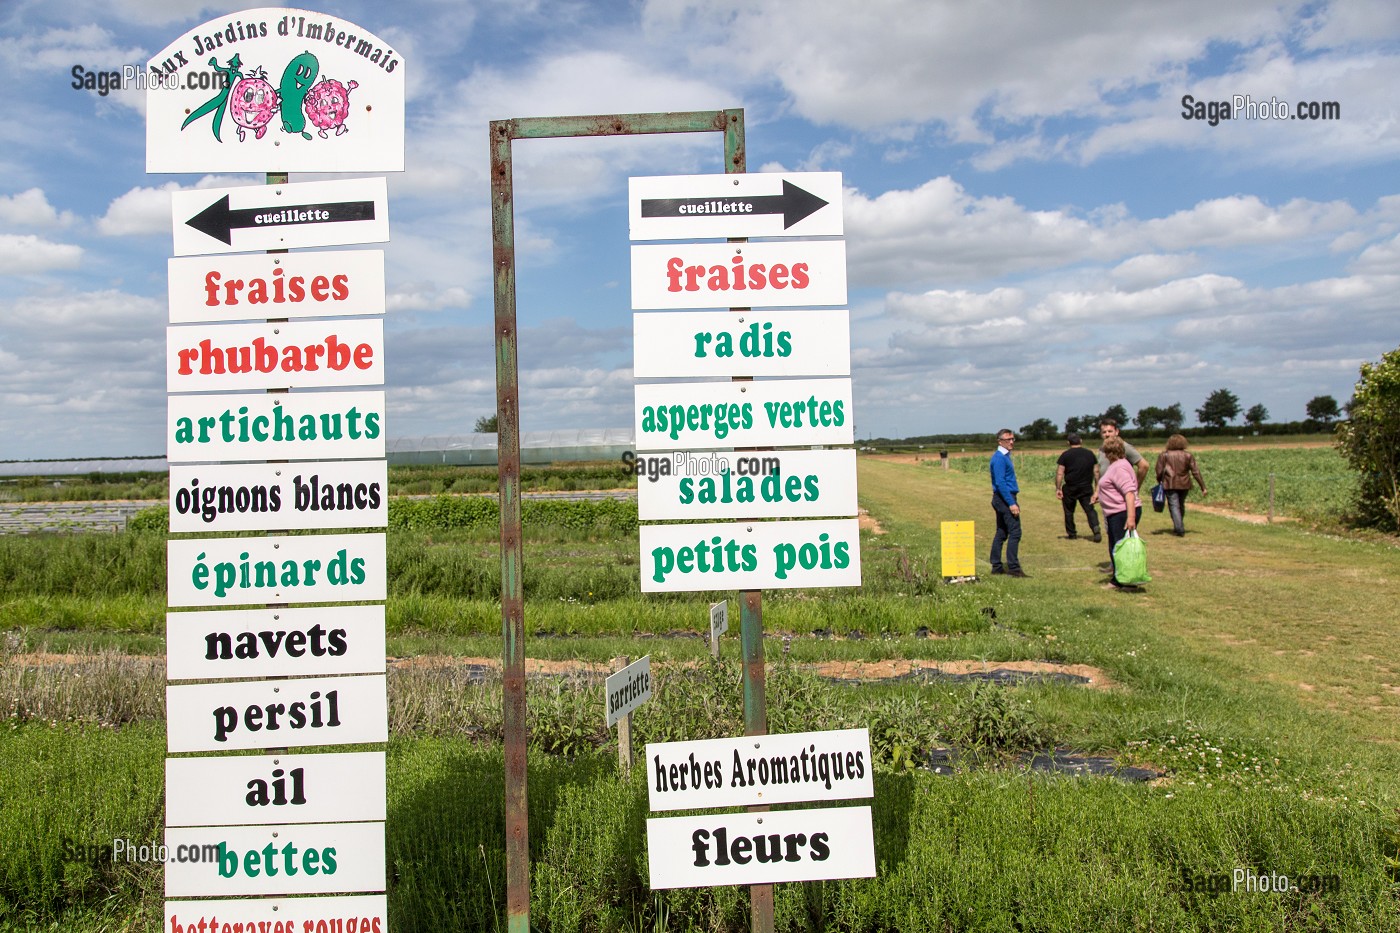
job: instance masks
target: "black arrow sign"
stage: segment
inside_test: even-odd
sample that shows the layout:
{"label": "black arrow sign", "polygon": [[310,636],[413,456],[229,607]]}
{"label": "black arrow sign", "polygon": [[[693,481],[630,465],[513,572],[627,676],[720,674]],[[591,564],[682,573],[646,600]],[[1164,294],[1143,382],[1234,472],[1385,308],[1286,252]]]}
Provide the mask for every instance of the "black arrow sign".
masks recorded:
{"label": "black arrow sign", "polygon": [[788,228],[827,205],[827,201],[783,179],[782,194],[750,197],[728,196],[711,198],[645,199],[641,200],[641,217],[704,217],[720,215],[739,216],[783,214],[783,229]]}
{"label": "black arrow sign", "polygon": [[287,206],[231,209],[227,194],[187,221],[187,225],[230,246],[233,229],[260,228],[352,221],[371,221],[375,219],[375,206],[373,201],[355,201]]}

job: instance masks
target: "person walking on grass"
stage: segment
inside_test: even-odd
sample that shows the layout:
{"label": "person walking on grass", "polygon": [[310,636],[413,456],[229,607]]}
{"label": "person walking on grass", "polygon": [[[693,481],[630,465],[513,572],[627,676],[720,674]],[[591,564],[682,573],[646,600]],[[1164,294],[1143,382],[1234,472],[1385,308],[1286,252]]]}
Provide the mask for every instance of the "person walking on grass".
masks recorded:
{"label": "person walking on grass", "polygon": [[[1135,472],[1137,484],[1141,487],[1147,475],[1148,465],[1146,459],[1130,444],[1123,440],[1124,455],[1128,462]],[[1103,441],[1113,438],[1120,438],[1120,430],[1116,420],[1109,418],[1102,418],[1099,423],[1100,436]],[[1098,451],[1097,463],[1100,477],[1107,472],[1109,462],[1102,444]]]}
{"label": "person walking on grass", "polygon": [[1185,536],[1184,520],[1185,502],[1191,487],[1193,476],[1200,489],[1202,496],[1206,496],[1206,488],[1195,457],[1187,449],[1187,440],[1182,434],[1174,434],[1169,439],[1163,453],[1158,456],[1155,466],[1156,479],[1163,486],[1175,536]]}
{"label": "person walking on grass", "polygon": [[1104,441],[1102,449],[1109,462],[1107,469],[1099,479],[1098,490],[1098,499],[1104,511],[1104,520],[1108,533],[1108,547],[1112,571],[1111,584],[1120,590],[1124,585],[1118,581],[1114,550],[1117,543],[1125,537],[1127,532],[1135,530],[1141,515],[1141,505],[1138,496],[1138,484],[1135,472],[1125,458],[1124,443],[1119,437],[1111,437]]}
{"label": "person walking on grass", "polygon": [[[1020,513],[1017,497],[1019,490],[1010,453],[1016,440],[1014,433],[1009,429],[1003,429],[997,434],[998,447],[991,457],[990,470],[992,489],[992,503],[996,516],[996,530],[992,542],[990,558],[991,574],[1004,574],[1014,577],[1026,578],[1019,561],[1019,545],[1022,535]],[[1003,544],[1006,550],[1006,563],[1002,561]]]}
{"label": "person walking on grass", "polygon": [[1097,461],[1094,454],[1083,447],[1081,437],[1076,433],[1066,435],[1069,448],[1061,454],[1058,460],[1055,481],[1056,495],[1062,502],[1066,537],[1072,540],[1077,538],[1075,517],[1076,505],[1083,508],[1095,544],[1101,542],[1099,519],[1092,502]]}

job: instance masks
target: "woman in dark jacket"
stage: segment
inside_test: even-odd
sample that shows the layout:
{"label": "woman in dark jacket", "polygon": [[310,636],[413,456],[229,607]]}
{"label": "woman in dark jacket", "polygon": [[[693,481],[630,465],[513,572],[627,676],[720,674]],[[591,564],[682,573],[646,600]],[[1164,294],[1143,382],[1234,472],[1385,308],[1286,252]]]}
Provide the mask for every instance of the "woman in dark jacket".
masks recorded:
{"label": "woman in dark jacket", "polygon": [[1193,478],[1199,486],[1202,495],[1206,495],[1206,488],[1194,455],[1188,451],[1186,438],[1180,434],[1174,434],[1169,438],[1165,451],[1157,458],[1155,469],[1156,480],[1163,485],[1176,536],[1185,535],[1184,521],[1185,503]]}

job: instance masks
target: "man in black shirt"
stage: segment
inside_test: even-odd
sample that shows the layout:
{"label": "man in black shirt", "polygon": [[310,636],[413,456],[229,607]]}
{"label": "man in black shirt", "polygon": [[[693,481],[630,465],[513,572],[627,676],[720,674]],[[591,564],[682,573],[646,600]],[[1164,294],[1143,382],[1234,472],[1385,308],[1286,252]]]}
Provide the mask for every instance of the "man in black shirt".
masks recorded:
{"label": "man in black shirt", "polygon": [[1087,517],[1094,542],[1102,542],[1099,519],[1091,500],[1097,478],[1098,463],[1094,454],[1083,447],[1079,434],[1070,433],[1067,437],[1069,447],[1058,459],[1055,481],[1057,498],[1062,501],[1066,534],[1069,539],[1076,539],[1075,510],[1076,504],[1081,505]]}

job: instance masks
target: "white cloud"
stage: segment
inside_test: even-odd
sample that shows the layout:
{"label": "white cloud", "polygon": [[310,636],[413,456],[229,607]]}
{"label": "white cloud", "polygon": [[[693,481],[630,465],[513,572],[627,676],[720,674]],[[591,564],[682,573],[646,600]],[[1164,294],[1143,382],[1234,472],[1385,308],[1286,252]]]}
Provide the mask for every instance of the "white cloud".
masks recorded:
{"label": "white cloud", "polygon": [[1140,322],[1152,318],[1212,312],[1224,305],[1235,305],[1245,297],[1246,289],[1238,279],[1211,274],[1173,281],[1154,287],[1131,292],[1123,292],[1113,289],[1102,291],[1057,292],[1047,296],[1030,311],[1029,318],[1037,323],[1052,324],[1074,321],[1111,325],[1123,322]]}
{"label": "white cloud", "polygon": [[260,183],[241,176],[204,176],[193,185],[183,185],[178,182],[168,182],[158,187],[135,187],[110,202],[106,212],[96,223],[97,232],[105,236],[118,236],[170,234],[172,220],[170,192],[218,187],[235,187]]}
{"label": "white cloud", "polygon": [[1222,6],[1210,0],[1170,4],[1027,4],[1009,10],[987,4],[923,0],[882,0],[855,12],[844,0],[812,0],[799,11],[778,0],[650,0],[642,17],[654,40],[682,48],[698,66],[729,68],[781,82],[796,112],[818,124],[839,124],[867,129],[938,120],[947,124],[954,139],[970,142],[979,138],[982,118],[1023,122],[1044,116],[1100,111],[1105,95],[1155,83],[1206,52],[1212,41],[1251,44],[1287,32],[1291,11],[1302,4],[1254,0]]}
{"label": "white cloud", "polygon": [[165,233],[170,230],[172,221],[170,192],[185,189],[177,182],[169,182],[157,188],[145,187],[133,188],[112,201],[103,217],[99,218],[96,225],[99,233],[106,236],[144,235]]}
{"label": "white cloud", "polygon": [[0,234],[0,273],[11,274],[27,274],[74,268],[78,267],[84,251],[76,245],[57,243],[32,235]]}
{"label": "white cloud", "polygon": [[[892,286],[915,282],[984,280],[1007,274],[1069,266],[1081,262],[1113,262],[1140,252],[1275,245],[1301,248],[1311,241],[1330,237],[1361,222],[1360,214],[1345,201],[1316,202],[1297,198],[1275,207],[1252,194],[1205,200],[1161,218],[1133,219],[1120,204],[1081,214],[1066,209],[1033,211],[1009,197],[973,196],[951,177],[934,178],[914,189],[889,191],[874,197],[848,188],[844,198],[850,275],[853,283]],[[1120,271],[1120,275],[1142,278],[1145,260]],[[1164,271],[1163,260],[1153,260],[1160,276]]]}
{"label": "white cloud", "polygon": [[62,74],[67,81],[73,65],[83,65],[86,70],[119,70],[122,65],[144,61],[143,52],[139,47],[120,45],[110,31],[97,25],[90,24],[76,27],[19,32],[0,39],[0,64],[8,72]]}
{"label": "white cloud", "polygon": [[1348,270],[1354,273],[1365,273],[1384,274],[1400,270],[1400,235],[1385,241],[1370,245],[1347,266]]}
{"label": "white cloud", "polygon": [[19,358],[15,366],[0,366],[0,437],[7,438],[7,451],[19,456],[152,454],[164,451],[164,364],[166,310],[163,299],[140,297],[113,290],[43,293],[0,302],[0,345]]}
{"label": "white cloud", "polygon": [[1125,260],[1109,272],[1112,279],[1121,287],[1132,290],[1158,284],[1189,272],[1198,265],[1197,257],[1191,254],[1142,254]]}
{"label": "white cloud", "polygon": [[[800,15],[778,0],[649,0],[642,20],[654,45],[680,45],[698,70],[730,70],[761,90],[778,85],[783,98],[771,106],[825,124],[896,136],[922,131],[976,147],[970,162],[989,172],[1023,160],[1061,159],[1084,164],[1113,153],[1138,152],[1163,145],[1227,152],[1241,162],[1307,165],[1375,162],[1400,153],[1400,132],[1391,90],[1400,78],[1400,58],[1392,46],[1400,31],[1394,4],[1381,0],[1319,4],[1257,0],[1222,5],[1208,0],[1184,0],[1178,3],[1032,4],[1006,8],[951,0],[883,0],[857,14],[841,0],[804,3]],[[1188,92],[1203,100],[1227,99],[1237,93],[1291,100],[1334,100],[1344,104],[1341,122],[1207,127],[1181,118],[1179,100]]]}
{"label": "white cloud", "polygon": [[0,223],[17,227],[40,228],[67,227],[74,221],[73,213],[66,211],[60,213],[49,203],[43,190],[37,187],[11,196],[0,196]]}
{"label": "white cloud", "polygon": [[1026,303],[1026,294],[1019,288],[1000,287],[985,293],[979,293],[966,290],[932,290],[919,295],[892,293],[886,299],[887,308],[893,317],[915,319],[934,324],[963,324],[1013,316],[1023,311]]}
{"label": "white cloud", "polygon": [[386,308],[390,313],[416,311],[439,311],[449,308],[464,308],[473,303],[473,296],[464,288],[457,286],[439,288],[430,282],[410,282],[402,285],[386,296]]}

